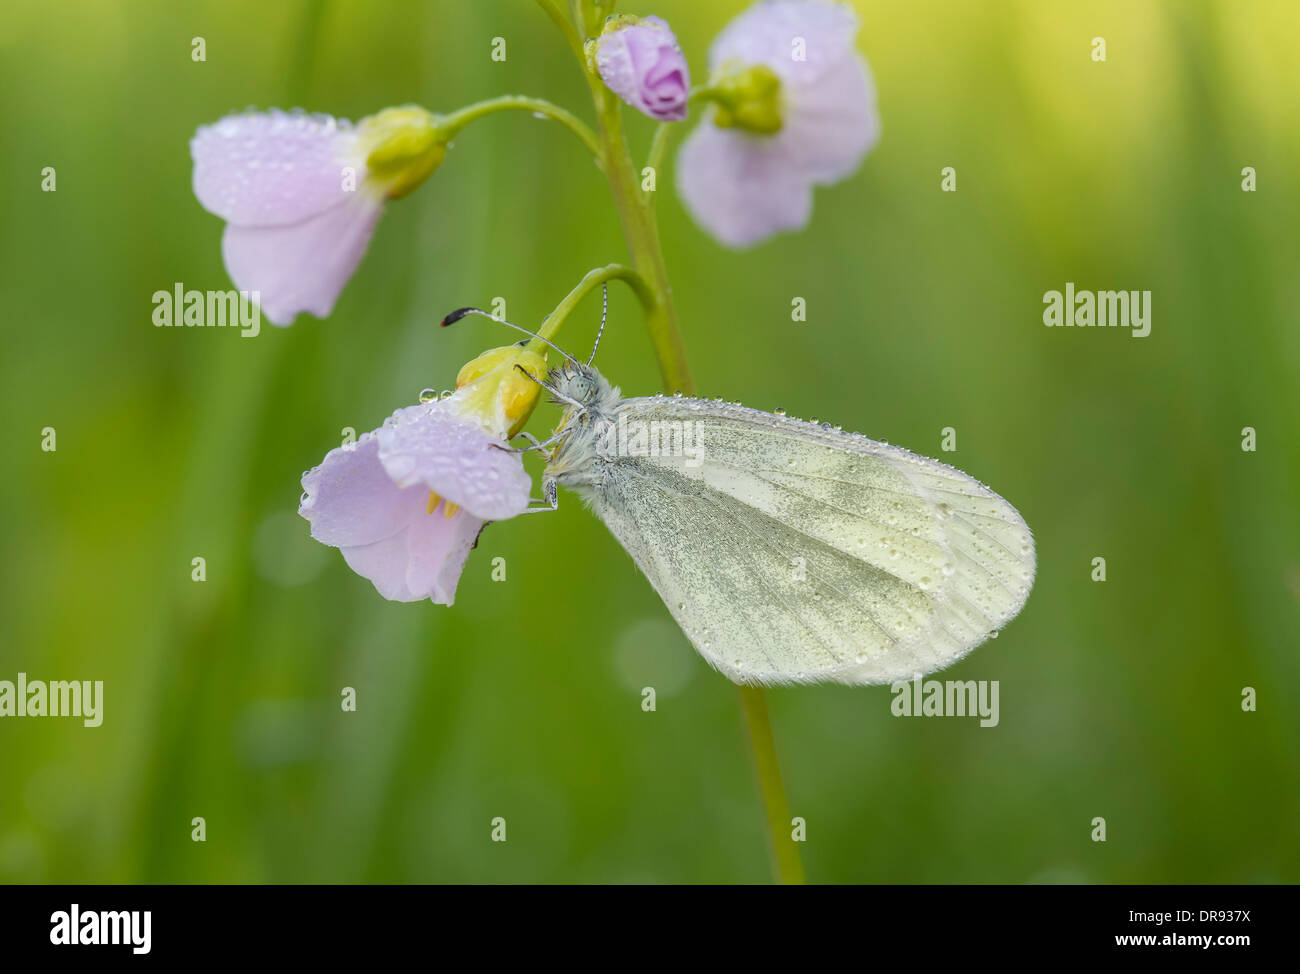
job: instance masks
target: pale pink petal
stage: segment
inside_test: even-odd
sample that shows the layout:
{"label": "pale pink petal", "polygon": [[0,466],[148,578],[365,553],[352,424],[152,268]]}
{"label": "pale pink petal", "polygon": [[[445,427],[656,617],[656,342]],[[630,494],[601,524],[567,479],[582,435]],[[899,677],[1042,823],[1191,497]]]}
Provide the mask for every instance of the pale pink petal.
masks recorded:
{"label": "pale pink petal", "polygon": [[879,141],[880,125],[874,86],[865,60],[855,54],[843,59],[821,77],[816,85],[791,87],[788,93],[787,125],[774,137],[781,145],[781,151],[812,180],[821,184],[837,182],[857,170],[864,156]]}
{"label": "pale pink petal", "polygon": [[814,83],[826,71],[853,52],[858,25],[855,12],[842,4],[810,0],[775,0],[755,4],[731,21],[716,38],[710,50],[710,67],[712,71],[724,66],[766,64],[786,82],[796,84]]}
{"label": "pale pink petal", "polygon": [[196,196],[205,208],[233,224],[247,226],[278,226],[298,223],[342,203],[353,194],[345,189],[344,166],[356,171],[349,185],[358,186],[365,174],[364,164],[356,157],[355,136],[348,122],[325,116],[276,111],[236,114],[199,129],[190,144],[194,162],[193,187]]}
{"label": "pale pink petal", "polygon": [[406,408],[393,415],[377,432],[380,460],[390,477],[401,487],[420,483],[482,520],[503,520],[519,514],[527,507],[532,484],[519,455],[499,448],[502,444],[475,422],[456,415],[446,402]]}
{"label": "pale pink petal", "polygon": [[407,585],[407,574],[409,563],[408,532],[404,530],[390,538],[367,545],[355,547],[343,547],[341,551],[349,567],[359,575],[371,581],[381,596],[391,601],[412,602],[427,598],[427,593],[412,592]]}
{"label": "pale pink petal", "polygon": [[[340,548],[350,568],[372,582],[383,597],[397,601],[417,601],[428,597],[437,604],[452,605],[458,580],[485,521],[480,509],[496,520],[519,513],[527,506],[530,484],[519,455],[494,448],[495,439],[478,424],[457,414],[455,402],[443,401],[398,409],[379,430],[364,435],[354,446],[332,449],[320,466],[304,474],[300,513],[310,521],[313,538]],[[431,489],[445,498],[428,511]],[[388,463],[410,474],[396,481]],[[465,507],[447,518],[448,502]],[[395,452],[385,456],[385,439]]]}
{"label": "pale pink petal", "polygon": [[810,182],[799,167],[790,165],[779,144],[768,137],[717,127],[707,120],[693,131],[681,148],[676,169],[678,192],[695,221],[722,243],[735,249],[751,246],[778,232],[802,229],[811,217],[812,193]]}
{"label": "pale pink petal", "polygon": [[299,312],[306,311],[323,318],[330,314],[340,292],[360,262],[383,208],[380,198],[361,190],[331,209],[295,225],[283,227],[244,227],[228,224],[221,244],[227,272],[240,290],[258,291],[262,313],[275,325],[289,325]]}
{"label": "pale pink petal", "polygon": [[866,63],[853,46],[858,23],[852,10],[840,4],[811,0],[779,0],[755,5],[731,22],[717,38],[711,51],[711,67],[730,72],[765,64],[782,79],[782,129],[772,136],[716,127],[709,115],[683,146],[678,163],[678,188],[687,207],[698,223],[723,243],[736,248],[755,244],[778,232],[804,228],[811,215],[813,185],[835,182],[854,172],[880,135],[874,86]]}
{"label": "pale pink petal", "polygon": [[418,489],[403,490],[393,483],[377,457],[378,443],[373,434],[366,434],[357,442],[331,450],[320,464],[302,477],[304,493],[298,513],[310,521],[312,537],[325,544],[337,547],[362,546],[385,540],[403,531],[411,520],[425,512],[428,493]]}
{"label": "pale pink petal", "polygon": [[451,519],[445,518],[443,507],[412,521],[407,533],[409,554],[405,588],[418,597],[427,597],[437,604],[452,606],[459,577],[484,525],[484,521],[464,511],[457,512]]}

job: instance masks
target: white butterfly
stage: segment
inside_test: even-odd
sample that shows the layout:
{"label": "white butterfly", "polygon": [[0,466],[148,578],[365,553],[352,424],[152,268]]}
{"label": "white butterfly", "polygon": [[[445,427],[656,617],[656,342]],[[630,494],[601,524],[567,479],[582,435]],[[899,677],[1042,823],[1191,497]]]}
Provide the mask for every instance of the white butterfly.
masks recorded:
{"label": "white butterfly", "polygon": [[736,683],[759,685],[828,682],[857,685],[887,683],[942,669],[985,641],[1020,612],[1032,585],[1036,563],[1031,532],[1019,513],[1000,496],[954,467],[839,429],[722,402],[663,395],[626,399],[596,369],[568,358],[541,383],[567,408],[554,435],[538,449],[557,443],[542,477],[548,510],[556,506],[558,485],[572,490],[587,501],[645,574],[696,649],[710,664]]}

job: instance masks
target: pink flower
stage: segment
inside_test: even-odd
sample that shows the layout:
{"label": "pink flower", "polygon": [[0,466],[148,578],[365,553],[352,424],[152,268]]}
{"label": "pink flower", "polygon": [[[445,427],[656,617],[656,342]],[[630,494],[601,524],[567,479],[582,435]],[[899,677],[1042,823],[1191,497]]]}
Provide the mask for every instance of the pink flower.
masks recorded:
{"label": "pink flower", "polygon": [[438,141],[433,117],[420,108],[388,109],[356,125],[327,116],[275,110],[231,115],[212,125],[200,127],[191,142],[194,193],[204,208],[228,221],[221,246],[227,271],[239,289],[258,293],[263,314],[276,325],[289,325],[302,310],[325,318],[363,257],[386,200],[410,191],[440,163],[446,148]]}
{"label": "pink flower", "polygon": [[486,521],[510,519],[527,508],[531,484],[519,455],[498,448],[503,441],[458,407],[457,397],[398,409],[382,426],[350,444],[331,450],[320,465],[302,476],[303,494],[299,513],[310,521],[313,538],[341,550],[349,567],[372,582],[385,599],[408,602],[429,598],[436,604],[451,605],[464,564]]}
{"label": "pink flower", "polygon": [[753,6],[730,23],[716,39],[709,54],[715,107],[684,143],[678,159],[677,182],[683,201],[697,222],[723,244],[737,248],[751,246],[779,232],[804,228],[812,213],[812,186],[834,183],[852,173],[879,137],[880,127],[868,65],[854,47],[858,21],[850,8],[821,0],[776,0]]}
{"label": "pink flower", "polygon": [[690,81],[688,65],[668,24],[659,17],[651,16],[641,19],[614,20],[596,42],[596,65],[605,84],[626,103],[652,118],[662,121],[680,121],[686,118]]}

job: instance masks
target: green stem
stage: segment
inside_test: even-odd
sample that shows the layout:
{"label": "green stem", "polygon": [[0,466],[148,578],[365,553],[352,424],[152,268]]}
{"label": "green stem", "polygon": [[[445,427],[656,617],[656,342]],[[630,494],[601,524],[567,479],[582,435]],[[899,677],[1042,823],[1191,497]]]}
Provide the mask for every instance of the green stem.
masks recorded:
{"label": "green stem", "polygon": [[603,145],[604,169],[631,256],[631,263],[645,278],[655,298],[654,304],[646,309],[647,323],[666,390],[692,394],[694,388],[679,328],[650,194],[640,189],[640,176],[633,163],[622,129],[618,100],[595,77],[592,86],[597,108],[598,126]]}
{"label": "green stem", "polygon": [[[652,203],[653,194],[641,191],[639,177],[623,134],[620,103],[592,69],[585,56],[578,57],[591,88],[602,146],[603,167],[631,256],[631,266],[638,271],[654,302],[645,304],[647,323],[665,389],[692,395],[694,387],[686,357]],[[739,688],[767,819],[776,881],[795,885],[803,882],[803,871],[797,850],[790,838],[790,818],[763,690],[754,686]],[[584,34],[588,28],[580,0],[570,0],[575,23]],[[660,154],[667,136],[656,138]]]}
{"label": "green stem", "polygon": [[582,41],[572,22],[563,11],[558,0],[538,0],[539,5],[565,36],[575,54],[581,62],[584,58]]}
{"label": "green stem", "polygon": [[455,137],[461,130],[474,121],[497,112],[518,110],[525,111],[559,122],[575,134],[598,161],[602,160],[602,145],[591,128],[570,112],[544,99],[515,95],[505,95],[471,104],[439,118],[439,130],[447,141]]}
{"label": "green stem", "polygon": [[754,754],[756,771],[766,812],[774,874],[779,883],[787,885],[803,885],[805,881],[803,869],[798,850],[791,836],[792,821],[777,758],[774,739],[772,734],[765,693],[762,688],[753,686],[739,686],[741,705]]}
{"label": "green stem", "polygon": [[626,282],[648,313],[656,301],[655,295],[640,273],[633,268],[617,264],[611,264],[587,273],[546,318],[538,332],[538,337],[530,341],[528,348],[539,351],[544,340],[552,340],[560,326],[580,301],[596,287],[608,281],[618,279]]}
{"label": "green stem", "polygon": [[647,168],[655,170],[656,185],[658,185],[658,178],[663,156],[664,156],[673,127],[677,123],[671,122],[661,122],[654,133],[647,159]]}

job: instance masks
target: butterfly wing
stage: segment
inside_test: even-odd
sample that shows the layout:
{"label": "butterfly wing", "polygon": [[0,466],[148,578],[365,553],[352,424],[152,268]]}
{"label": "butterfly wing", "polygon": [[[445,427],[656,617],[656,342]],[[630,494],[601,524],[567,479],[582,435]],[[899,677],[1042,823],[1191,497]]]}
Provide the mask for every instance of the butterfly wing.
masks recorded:
{"label": "butterfly wing", "polygon": [[637,452],[635,431],[643,428],[659,456],[619,455],[594,462],[599,474],[573,483],[642,569],[701,656],[735,682],[762,684],[833,682],[852,684],[886,683],[942,668],[965,655],[1016,615],[1026,600],[1035,572],[1031,532],[1016,510],[1002,498],[956,468],[859,435],[747,408],[703,400],[654,397],[624,400],[619,407],[623,452]]}

